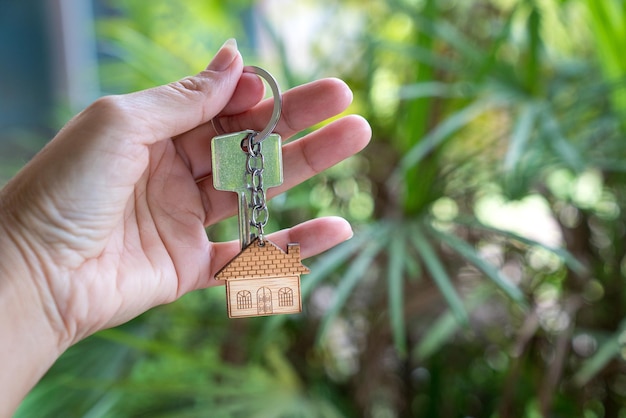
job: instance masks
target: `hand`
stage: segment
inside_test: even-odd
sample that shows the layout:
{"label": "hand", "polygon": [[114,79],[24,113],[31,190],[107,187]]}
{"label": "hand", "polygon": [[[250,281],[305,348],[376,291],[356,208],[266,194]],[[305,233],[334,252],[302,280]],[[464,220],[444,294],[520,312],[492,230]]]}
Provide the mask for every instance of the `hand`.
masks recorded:
{"label": "hand", "polygon": [[[11,261],[0,268],[0,305],[3,293],[20,298],[17,315],[25,321],[22,312],[28,309],[28,327],[39,321],[57,343],[57,354],[77,341],[101,329],[123,323],[154,306],[175,300],[189,291],[217,284],[213,275],[239,251],[239,242],[213,243],[206,238],[205,227],[236,213],[236,194],[214,191],[211,176],[210,139],[215,135],[210,120],[219,113],[224,129],[231,132],[247,129],[261,130],[270,118],[272,101],[263,101],[263,82],[255,75],[242,72],[244,63],[233,42],[227,42],[204,72],[175,83],[131,94],[101,98],[76,117],[7,185],[0,196],[0,259]],[[286,190],[364,148],[371,135],[367,122],[358,116],[347,116],[283,147],[285,184],[268,192],[272,195]],[[301,130],[341,112],[351,103],[351,93],[344,83],[333,78],[302,85],[284,94],[283,114],[276,130],[285,140]],[[323,217],[268,236],[283,248],[289,241],[300,242],[303,258],[317,254],[351,237],[351,229],[343,219]],[[18,356],[19,342],[10,343],[0,354]]]}

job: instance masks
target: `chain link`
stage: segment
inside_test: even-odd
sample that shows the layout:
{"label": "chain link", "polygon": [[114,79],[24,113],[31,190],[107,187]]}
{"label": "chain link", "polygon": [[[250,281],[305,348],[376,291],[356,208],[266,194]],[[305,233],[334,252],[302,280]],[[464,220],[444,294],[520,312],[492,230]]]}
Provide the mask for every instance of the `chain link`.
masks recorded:
{"label": "chain link", "polygon": [[257,133],[252,133],[247,138],[247,143],[245,147],[247,151],[246,168],[248,188],[251,196],[249,206],[251,211],[250,222],[250,226],[257,228],[257,235],[260,245],[264,245],[264,230],[269,218],[269,212],[267,206],[265,191],[263,185],[264,157],[262,153],[262,142],[255,142],[254,139]]}

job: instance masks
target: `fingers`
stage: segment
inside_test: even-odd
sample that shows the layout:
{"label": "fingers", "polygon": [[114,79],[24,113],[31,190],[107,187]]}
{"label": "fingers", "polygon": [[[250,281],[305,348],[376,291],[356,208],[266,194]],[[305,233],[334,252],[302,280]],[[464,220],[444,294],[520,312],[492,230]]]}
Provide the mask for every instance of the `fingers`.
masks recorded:
{"label": "fingers", "polygon": [[344,160],[362,150],[368,144],[371,137],[371,129],[367,121],[360,116],[350,115],[336,121],[308,135],[300,140],[288,144],[283,147],[283,167],[285,180],[282,186],[269,189],[268,196],[272,197],[283,192]]}
{"label": "fingers", "polygon": [[[344,111],[352,101],[352,92],[342,80],[333,78],[327,78],[299,86],[290,90],[283,95],[283,104],[281,117],[275,131],[285,139],[304,129],[338,114]],[[257,106],[241,114],[221,117],[220,122],[226,132],[235,132],[247,129],[262,130],[267,124],[271,117],[273,109],[273,98],[264,101]]]}
{"label": "fingers", "polygon": [[[371,136],[371,130],[366,120],[359,116],[351,115],[340,119],[298,140],[283,146],[283,173],[284,181],[282,185],[268,190],[268,198],[281,193],[358,152],[366,146]],[[203,199],[207,213],[206,225],[212,224],[233,215],[237,207],[237,200],[236,193],[214,190],[211,176],[198,183]]]}
{"label": "fingers", "polygon": [[[285,141],[294,134],[301,131],[342,112],[348,107],[352,99],[352,94],[348,86],[342,81],[338,79],[322,79],[291,89],[283,94],[283,109],[281,118],[275,130]],[[179,152],[187,162],[195,178],[203,178],[211,173],[211,157],[210,140],[216,134],[210,122],[206,123],[179,137],[176,141],[176,146]],[[271,98],[260,103],[255,107],[237,115],[227,116],[222,116],[220,121],[225,131],[230,132],[236,132],[248,129],[261,130],[265,127],[269,120],[273,109],[273,102]],[[252,75],[260,81],[257,76]]]}
{"label": "fingers", "polygon": [[[301,257],[305,259],[321,253],[347,240],[352,237],[352,229],[347,221],[338,217],[326,217],[308,221],[293,227],[268,235],[266,238],[285,251],[288,243],[300,243]],[[210,281],[207,285],[224,284],[214,279],[215,274],[241,251],[239,241],[228,242],[212,244],[212,250],[210,270]]]}

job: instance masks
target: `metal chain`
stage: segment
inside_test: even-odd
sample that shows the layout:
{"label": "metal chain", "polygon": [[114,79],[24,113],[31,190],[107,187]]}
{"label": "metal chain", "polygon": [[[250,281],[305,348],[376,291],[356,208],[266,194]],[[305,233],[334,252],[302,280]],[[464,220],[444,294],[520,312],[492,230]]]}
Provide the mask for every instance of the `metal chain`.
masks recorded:
{"label": "metal chain", "polygon": [[247,137],[247,157],[246,162],[247,182],[251,197],[249,205],[251,211],[250,222],[250,226],[257,228],[257,235],[260,245],[264,244],[264,230],[269,218],[269,211],[268,211],[265,192],[263,184],[264,158],[262,151],[262,142],[255,142],[254,139],[257,133],[253,133]]}

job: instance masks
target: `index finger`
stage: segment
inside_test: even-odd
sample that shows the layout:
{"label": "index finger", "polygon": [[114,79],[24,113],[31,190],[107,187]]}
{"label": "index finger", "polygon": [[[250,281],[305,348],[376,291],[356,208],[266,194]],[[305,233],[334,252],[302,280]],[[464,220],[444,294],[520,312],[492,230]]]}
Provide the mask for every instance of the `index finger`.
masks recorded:
{"label": "index finger", "polygon": [[[338,114],[344,111],[350,104],[353,98],[351,90],[342,80],[335,78],[326,78],[302,85],[291,89],[283,95],[283,103],[281,117],[274,131],[284,138],[288,138],[300,131]],[[272,98],[268,98],[245,112],[234,115],[224,115],[220,117],[220,124],[226,132],[236,132],[248,129],[261,130],[265,127],[271,118],[274,104]]]}

